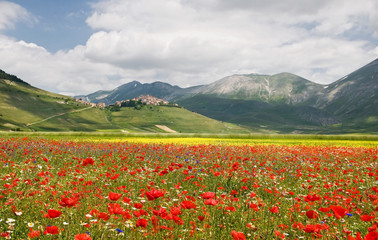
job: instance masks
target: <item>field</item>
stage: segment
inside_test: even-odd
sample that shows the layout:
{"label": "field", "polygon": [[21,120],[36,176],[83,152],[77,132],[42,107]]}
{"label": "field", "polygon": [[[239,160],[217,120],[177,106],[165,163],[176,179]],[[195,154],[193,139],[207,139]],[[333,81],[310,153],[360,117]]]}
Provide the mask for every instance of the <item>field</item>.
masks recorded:
{"label": "field", "polygon": [[373,137],[303,137],[297,136],[244,138],[235,136],[221,137],[214,136],[154,135],[79,135],[50,134],[40,135],[4,134],[0,141],[0,237],[13,239],[233,239],[378,239],[378,156],[377,139]]}

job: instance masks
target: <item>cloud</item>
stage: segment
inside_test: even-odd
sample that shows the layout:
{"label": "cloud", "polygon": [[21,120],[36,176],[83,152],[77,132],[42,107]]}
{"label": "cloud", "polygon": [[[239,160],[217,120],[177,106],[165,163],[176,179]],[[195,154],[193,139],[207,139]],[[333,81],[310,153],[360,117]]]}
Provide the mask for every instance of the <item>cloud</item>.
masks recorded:
{"label": "cloud", "polygon": [[20,21],[34,21],[34,20],[26,9],[14,3],[6,1],[0,1],[0,31],[14,28],[15,24]]}
{"label": "cloud", "polygon": [[[111,89],[123,83],[135,80],[143,82],[162,81],[183,86],[198,85],[215,81],[225,76],[238,73],[262,73],[273,74],[281,72],[290,72],[320,83],[330,83],[366,64],[377,57],[377,34],[378,5],[375,0],[363,0],[359,2],[348,0],[291,0],[279,1],[237,0],[233,1],[225,0],[102,0],[92,4],[93,12],[85,21],[95,32],[88,39],[86,44],[77,46],[69,51],[60,51],[54,54],[50,53],[40,46],[11,39],[0,35],[0,56],[0,64],[5,70],[17,75],[35,85],[52,91],[79,94],[89,93],[101,89]],[[7,20],[8,28],[20,17]],[[0,16],[0,30],[2,21]]]}

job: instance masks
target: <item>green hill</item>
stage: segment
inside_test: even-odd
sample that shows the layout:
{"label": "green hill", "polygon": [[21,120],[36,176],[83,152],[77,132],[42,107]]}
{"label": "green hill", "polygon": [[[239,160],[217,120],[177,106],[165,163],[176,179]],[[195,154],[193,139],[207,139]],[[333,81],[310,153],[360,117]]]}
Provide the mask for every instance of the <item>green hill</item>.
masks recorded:
{"label": "green hill", "polygon": [[[0,79],[0,130],[27,131],[64,131],[68,130],[75,131],[91,131],[95,130],[100,126],[105,127],[110,124],[105,121],[106,112],[99,110],[78,102],[74,98],[48,92],[31,86],[23,81],[16,81],[5,79],[7,77],[2,76],[3,79]],[[100,121],[97,119],[104,119]]]}
{"label": "green hill", "polygon": [[[176,132],[189,133],[222,133],[226,134],[237,133],[250,133],[247,129],[237,126],[238,125],[218,121],[187,110],[183,108],[164,106],[145,105],[139,110],[133,107],[122,107],[119,111],[111,113],[112,121],[116,126],[128,132],[166,132],[172,130]],[[167,127],[164,131],[164,126]]]}
{"label": "green hill", "polygon": [[91,106],[77,101],[73,98],[49,92],[33,87],[15,76],[6,73],[0,70],[0,131],[107,131],[148,132],[168,132],[172,130],[177,132],[192,133],[248,133],[249,131],[236,125],[217,121],[189,111],[185,109],[176,107],[144,105],[138,110],[133,107],[123,107],[117,110],[121,111],[111,111],[107,108],[103,109]]}

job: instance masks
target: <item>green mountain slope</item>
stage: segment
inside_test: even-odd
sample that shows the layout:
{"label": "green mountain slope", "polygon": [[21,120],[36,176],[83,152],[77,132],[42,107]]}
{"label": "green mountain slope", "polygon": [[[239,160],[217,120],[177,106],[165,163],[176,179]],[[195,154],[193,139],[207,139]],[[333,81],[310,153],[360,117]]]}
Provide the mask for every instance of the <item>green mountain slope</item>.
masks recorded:
{"label": "green mountain slope", "polygon": [[[98,126],[98,116],[95,116],[94,112],[98,112],[98,110],[77,102],[76,100],[70,97],[52,93],[33,87],[22,81],[15,81],[7,79],[9,77],[2,75],[3,79],[0,79],[0,130],[12,130],[33,131],[38,130],[42,131],[53,130],[57,131],[70,130],[94,131]],[[89,113],[94,116],[89,119],[81,117],[74,119],[69,118],[71,114],[79,114]],[[67,128],[62,122],[71,122],[71,127]],[[105,112],[103,111],[98,113],[105,119]],[[57,119],[61,122],[53,124]],[[83,123],[88,123],[89,120],[90,125],[83,125]]]}
{"label": "green mountain slope", "polygon": [[249,130],[233,124],[222,122],[194,113],[183,108],[163,106],[158,106],[146,105],[138,110],[133,107],[122,107],[119,111],[111,113],[113,123],[124,130],[130,132],[139,132],[143,131],[150,132],[166,132],[168,131],[158,127],[165,126],[169,129],[181,133],[222,133],[226,134],[245,133],[249,133]]}
{"label": "green mountain slope", "polygon": [[197,92],[201,94],[209,94],[224,98],[250,100],[257,100],[262,102],[273,103],[299,104],[304,102],[319,95],[319,93],[323,90],[324,86],[310,81],[293,74],[287,73],[279,73],[281,74],[269,75],[252,74],[246,75],[235,75],[223,78],[211,84],[199,88]]}
{"label": "green mountain slope", "polygon": [[320,110],[313,107],[305,106],[294,106],[286,104],[272,104],[254,100],[233,99],[223,98],[212,95],[197,95],[189,98],[180,100],[179,104],[191,110],[215,119],[242,125],[248,127],[253,131],[260,131],[264,129],[273,131],[277,133],[315,133],[323,130],[325,126],[340,123],[333,116],[325,111]]}
{"label": "green mountain slope", "polygon": [[133,107],[123,107],[118,111],[113,112],[108,109],[103,109],[91,106],[78,102],[73,98],[48,92],[31,86],[25,82],[12,75],[7,74],[1,70],[0,75],[0,130],[27,131],[116,131],[139,132],[169,132],[170,129],[177,132],[192,133],[248,133],[249,131],[236,125],[217,121],[189,111],[185,109],[176,107],[144,105],[138,110]]}

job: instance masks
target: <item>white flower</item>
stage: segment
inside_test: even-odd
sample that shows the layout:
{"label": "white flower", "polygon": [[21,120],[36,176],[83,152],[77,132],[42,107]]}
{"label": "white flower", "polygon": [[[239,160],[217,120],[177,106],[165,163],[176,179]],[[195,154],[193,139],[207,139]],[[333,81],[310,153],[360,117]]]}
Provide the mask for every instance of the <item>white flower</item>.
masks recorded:
{"label": "white flower", "polygon": [[34,223],[30,222],[29,224],[28,222],[28,227],[33,227],[34,225]]}
{"label": "white flower", "polygon": [[18,212],[13,212],[18,216],[22,215],[22,212],[20,211]]}
{"label": "white flower", "polygon": [[8,223],[12,223],[16,221],[15,219],[9,218],[8,218],[6,222],[6,223],[10,224]]}

